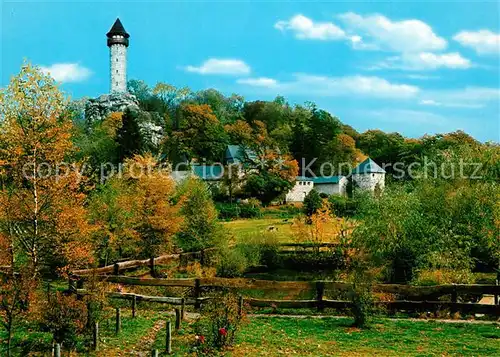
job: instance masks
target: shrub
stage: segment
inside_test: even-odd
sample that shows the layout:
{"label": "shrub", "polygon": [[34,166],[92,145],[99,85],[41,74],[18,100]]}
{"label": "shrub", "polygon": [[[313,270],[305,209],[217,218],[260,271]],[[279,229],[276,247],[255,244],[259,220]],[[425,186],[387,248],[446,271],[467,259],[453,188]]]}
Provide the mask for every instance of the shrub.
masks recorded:
{"label": "shrub", "polygon": [[259,206],[256,206],[248,203],[244,203],[239,206],[240,210],[239,218],[256,218],[261,216],[261,210]]}
{"label": "shrub", "polygon": [[254,202],[250,199],[248,203],[233,204],[225,203],[217,203],[216,206],[218,213],[219,219],[228,220],[242,218],[252,218],[261,217],[261,209],[259,205]]}
{"label": "shrub", "polygon": [[42,329],[51,332],[55,341],[59,343],[63,344],[69,348],[74,348],[77,342],[78,336],[85,328],[87,321],[87,313],[85,303],[76,299],[76,297],[71,295],[66,295],[58,291],[55,295],[50,297],[42,311],[41,318],[41,323]]}
{"label": "shrub", "polygon": [[227,247],[225,248],[221,248],[219,252],[219,261],[217,267],[217,275],[223,277],[229,277],[229,278],[242,276],[241,275],[245,272],[249,266],[249,262],[246,256],[242,253],[240,249],[236,249]]}
{"label": "shrub", "polygon": [[323,201],[318,192],[314,189],[308,193],[304,199],[303,206],[303,210],[305,215],[309,217],[316,213],[322,206],[323,205]]}
{"label": "shrub", "polygon": [[337,195],[331,195],[328,199],[330,206],[331,211],[337,216],[342,217],[352,217],[356,215],[357,209],[359,205],[359,197],[354,198],[350,198],[345,196]]}
{"label": "shrub", "polygon": [[279,241],[276,235],[272,232],[266,232],[260,234],[252,235],[246,242],[239,245],[237,249],[246,257],[250,265],[266,265],[271,268],[280,266],[279,245]]}
{"label": "shrub", "polygon": [[192,350],[199,355],[214,356],[216,351],[220,351],[233,344],[242,322],[242,316],[239,312],[239,300],[237,296],[233,294],[225,292],[221,292],[212,297],[204,306],[202,314],[199,320],[195,323],[194,328],[196,335],[196,340]]}
{"label": "shrub", "polygon": [[360,328],[367,327],[370,317],[373,312],[373,295],[371,290],[372,280],[368,274],[358,268],[354,270],[351,280],[353,284],[352,289],[349,294],[349,297],[352,304],[351,308],[351,312],[354,318],[354,326]]}
{"label": "shrub", "polygon": [[235,204],[221,203],[216,203],[216,208],[218,212],[218,218],[223,220],[227,220],[236,219],[240,217],[240,208],[239,206]]}
{"label": "shrub", "polygon": [[473,284],[475,280],[473,273],[467,269],[453,270],[455,269],[438,269],[434,270],[426,269],[418,272],[416,277],[413,279],[412,284],[422,286],[428,286],[446,284]]}

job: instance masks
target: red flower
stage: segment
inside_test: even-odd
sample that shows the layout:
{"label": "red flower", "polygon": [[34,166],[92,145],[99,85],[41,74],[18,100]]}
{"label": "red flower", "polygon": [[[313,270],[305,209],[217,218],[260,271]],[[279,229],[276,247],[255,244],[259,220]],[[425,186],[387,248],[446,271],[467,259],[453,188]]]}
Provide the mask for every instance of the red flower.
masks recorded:
{"label": "red flower", "polygon": [[223,336],[226,336],[227,334],[227,330],[224,328],[220,328],[219,330],[219,334]]}
{"label": "red flower", "polygon": [[200,335],[199,338],[200,343],[203,344],[205,341],[205,337],[202,335]]}

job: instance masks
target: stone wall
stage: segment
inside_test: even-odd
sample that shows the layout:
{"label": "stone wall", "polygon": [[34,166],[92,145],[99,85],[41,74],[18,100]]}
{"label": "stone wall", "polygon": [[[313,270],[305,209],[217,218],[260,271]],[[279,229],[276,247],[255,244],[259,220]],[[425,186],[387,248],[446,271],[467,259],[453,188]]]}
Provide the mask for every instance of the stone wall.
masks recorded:
{"label": "stone wall", "polygon": [[126,73],[127,67],[127,61],[126,57],[127,53],[127,47],[122,44],[114,44],[110,46],[110,93],[127,93],[127,77]]}
{"label": "stone wall", "polygon": [[353,180],[358,188],[362,190],[367,190],[374,191],[377,185],[382,191],[385,186],[385,173],[367,173],[365,174],[353,174],[352,176]]}

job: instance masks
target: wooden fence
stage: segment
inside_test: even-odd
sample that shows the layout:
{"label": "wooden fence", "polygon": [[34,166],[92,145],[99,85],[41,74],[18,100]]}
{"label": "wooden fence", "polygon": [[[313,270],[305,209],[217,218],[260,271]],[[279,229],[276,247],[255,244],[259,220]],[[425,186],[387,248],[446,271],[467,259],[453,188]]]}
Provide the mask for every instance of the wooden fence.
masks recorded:
{"label": "wooden fence", "polygon": [[[353,304],[348,301],[325,299],[325,291],[332,291],[336,293],[352,291],[352,284],[344,282],[318,281],[274,281],[247,279],[210,278],[188,279],[166,279],[140,278],[121,276],[98,276],[98,280],[125,285],[142,286],[187,287],[193,289],[193,297],[188,299],[171,297],[148,296],[126,293],[110,293],[108,297],[115,298],[162,303],[177,305],[184,304],[200,307],[208,298],[201,297],[203,290],[211,288],[224,288],[240,290],[283,291],[308,291],[314,293],[317,298],[308,300],[287,300],[259,299],[244,297],[245,304],[255,307],[300,308],[315,308],[321,311],[325,308],[347,309]],[[458,284],[427,286],[415,286],[391,284],[376,284],[371,287],[373,292],[392,294],[403,300],[375,302],[375,305],[386,308],[390,312],[401,310],[406,311],[431,311],[448,310],[452,312],[485,314],[495,316],[500,316],[500,306],[497,297],[494,305],[459,302],[459,296],[468,295],[480,296],[485,294],[500,295],[500,285],[470,285]],[[75,276],[71,278],[79,280],[77,292],[84,293],[83,287],[86,276]],[[439,301],[438,298],[449,295],[449,301]]]}
{"label": "wooden fence", "polygon": [[[154,272],[155,266],[178,260],[180,265],[185,265],[188,261],[199,260],[203,261],[205,256],[217,250],[217,248],[208,248],[201,251],[172,254],[168,254],[153,258],[141,260],[132,260],[120,262],[98,268],[85,269],[73,271],[73,274],[78,275],[89,275],[93,274],[100,275],[110,274],[117,275],[122,271],[144,267],[149,267],[153,276]],[[287,252],[301,250],[305,250],[325,248],[332,248],[338,246],[338,243],[283,243],[279,245],[280,251]]]}

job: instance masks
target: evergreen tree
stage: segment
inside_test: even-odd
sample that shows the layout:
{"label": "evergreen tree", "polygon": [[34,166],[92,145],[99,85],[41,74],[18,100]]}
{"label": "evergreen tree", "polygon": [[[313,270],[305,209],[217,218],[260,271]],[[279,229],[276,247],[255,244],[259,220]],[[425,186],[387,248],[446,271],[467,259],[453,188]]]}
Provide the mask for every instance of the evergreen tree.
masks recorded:
{"label": "evergreen tree", "polygon": [[121,128],[118,129],[116,137],[116,141],[118,145],[118,158],[121,163],[126,158],[131,157],[136,154],[140,154],[143,150],[144,145],[142,136],[138,121],[138,113],[135,111],[127,108],[123,116]]}

